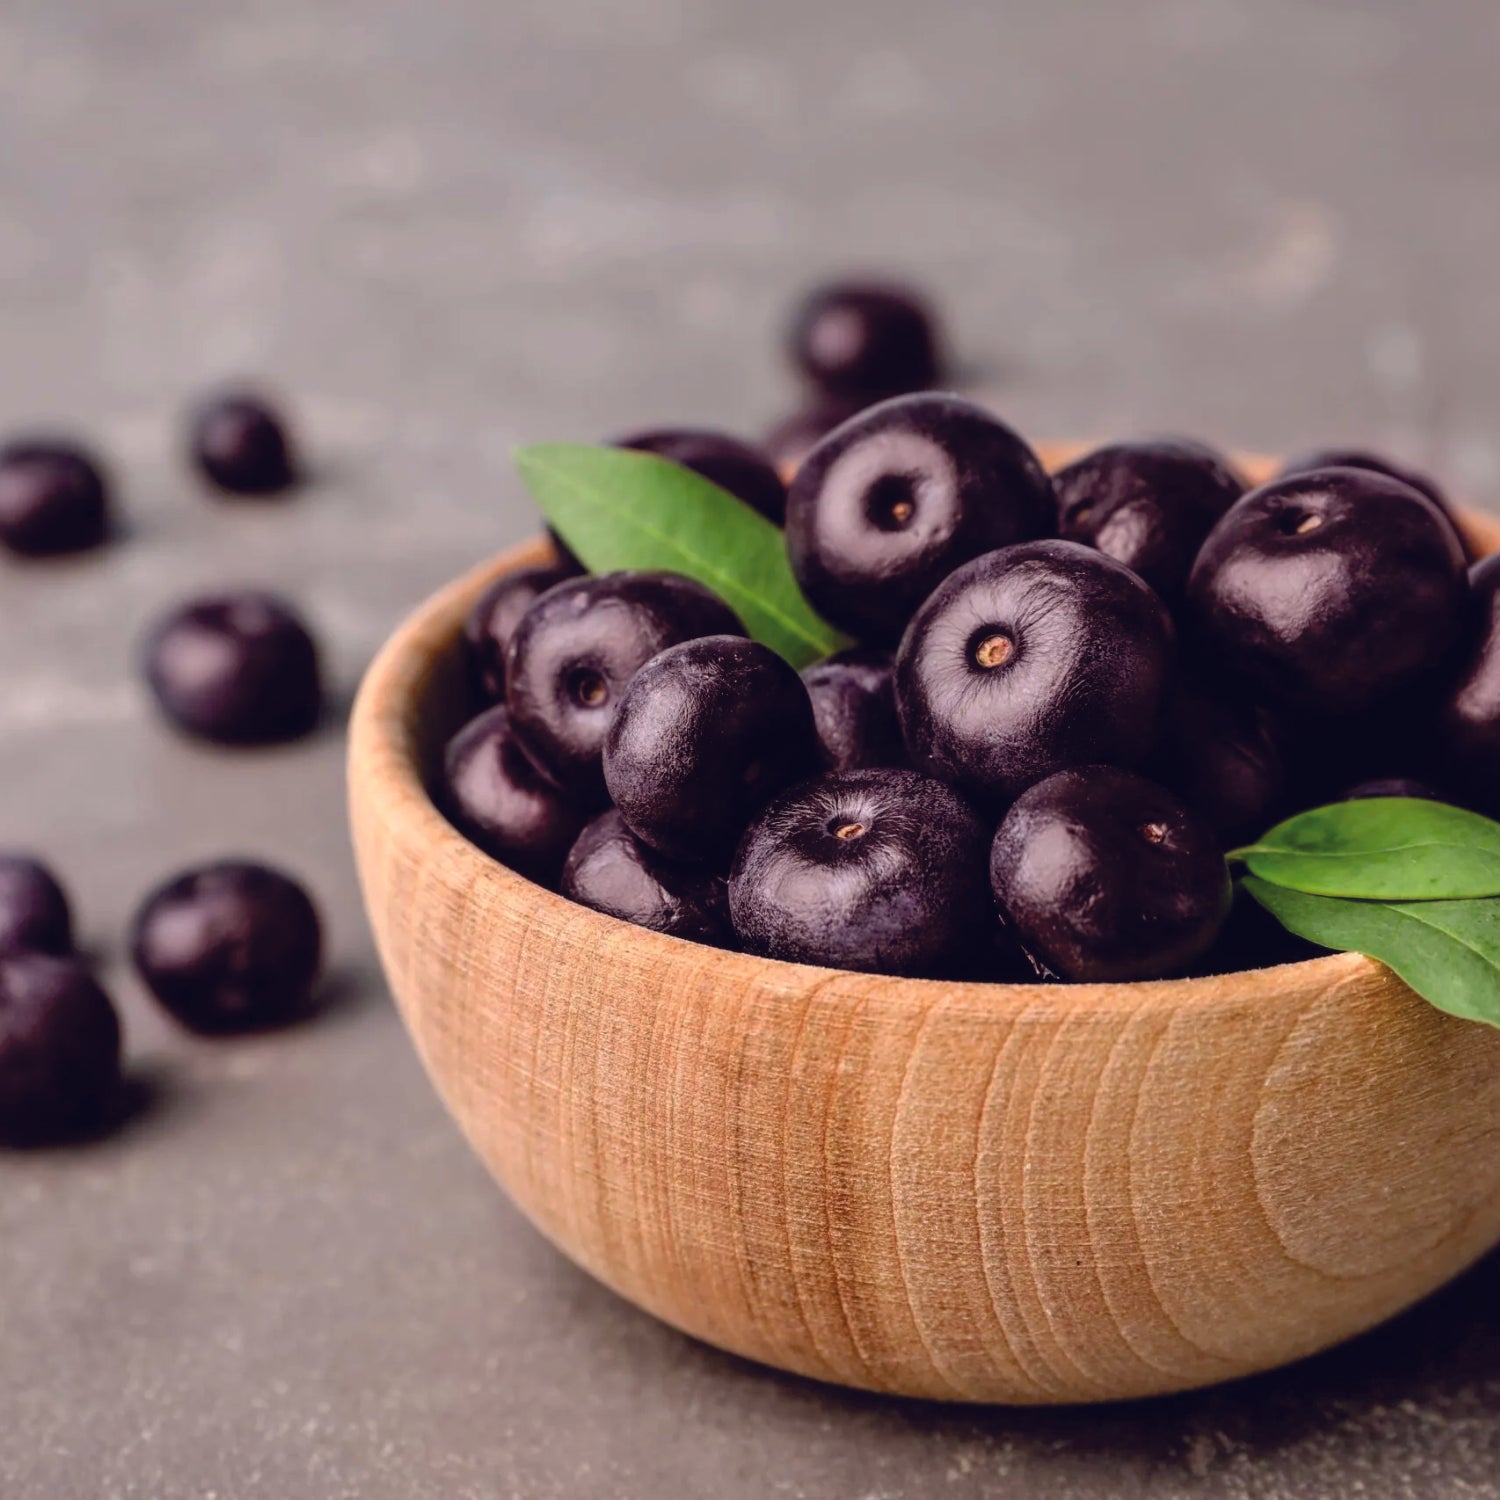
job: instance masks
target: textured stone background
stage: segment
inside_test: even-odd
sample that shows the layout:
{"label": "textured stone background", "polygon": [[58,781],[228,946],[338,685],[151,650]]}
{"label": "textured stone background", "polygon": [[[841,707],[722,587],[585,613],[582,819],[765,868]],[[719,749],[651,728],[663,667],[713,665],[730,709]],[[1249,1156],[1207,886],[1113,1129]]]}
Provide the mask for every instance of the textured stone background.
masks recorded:
{"label": "textured stone background", "polygon": [[[384,634],[433,585],[532,526],[505,459],[512,442],[681,418],[755,430],[791,399],[773,335],[792,292],[818,271],[858,264],[912,271],[941,295],[972,378],[1037,437],[1175,429],[1263,450],[1363,438],[1428,464],[1484,504],[1500,495],[1499,11],[1485,0],[1104,0],[1024,3],[605,0],[8,0],[0,9],[0,426],[58,420],[98,435],[119,469],[131,533],[107,556],[57,567],[0,567],[0,840],[40,845],[62,866],[125,1014],[142,1109],[126,1131],[89,1152],[0,1160],[0,1494],[8,1500],[386,1500],[803,1496],[873,1500],[1230,1497],[1488,1497],[1500,1495],[1500,1264],[1493,1262],[1402,1323],[1306,1367],[1221,1392],[1109,1411],[987,1414],[882,1403],[779,1379],[689,1343],[612,1299],[546,1248],[489,1185],[428,1092],[375,973],[346,854],[337,729],[294,751],[227,758],[171,742],[144,711],[130,671],[134,637],[154,609],[196,583],[268,581],[298,596],[326,635],[344,692]],[[181,860],[233,850],[270,854],[306,874],[327,902],[337,968],[328,1015],[300,1033],[220,1047],[184,1041],[153,1014],[120,964],[120,933],[139,894]],[[212,508],[197,496],[174,453],[176,414],[201,382],[240,370],[268,375],[292,395],[320,467],[319,483],[285,510]]]}

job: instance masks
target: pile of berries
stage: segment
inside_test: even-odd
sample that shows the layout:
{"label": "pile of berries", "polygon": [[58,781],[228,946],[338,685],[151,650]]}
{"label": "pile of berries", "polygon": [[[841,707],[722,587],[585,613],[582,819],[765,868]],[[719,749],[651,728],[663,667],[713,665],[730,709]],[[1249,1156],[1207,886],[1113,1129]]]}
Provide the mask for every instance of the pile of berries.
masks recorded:
{"label": "pile of berries", "polygon": [[1298,808],[1358,794],[1428,795],[1495,811],[1500,791],[1500,563],[1474,566],[1445,499],[1428,480],[1361,452],[1314,453],[1253,492],[1220,454],[1192,441],[1141,441],[1104,446],[1050,477],[1026,442],[990,412],[960,397],[920,390],[938,374],[938,340],[922,307],[896,291],[855,289],[814,299],[798,324],[796,350],[837,421],[809,445],[784,491],[770,459],[714,433],[656,432],[622,440],[691,466],[784,526],[792,572],[815,611],[860,644],[798,674],[698,583],[663,573],[583,577],[566,561],[501,577],[476,605],[465,632],[475,692],[486,706],[448,745],[443,792],[454,822],[498,860],[588,906],[667,934],[793,961],[916,976],[1123,982],[1280,961],[1295,941],[1233,908],[1223,851]]}

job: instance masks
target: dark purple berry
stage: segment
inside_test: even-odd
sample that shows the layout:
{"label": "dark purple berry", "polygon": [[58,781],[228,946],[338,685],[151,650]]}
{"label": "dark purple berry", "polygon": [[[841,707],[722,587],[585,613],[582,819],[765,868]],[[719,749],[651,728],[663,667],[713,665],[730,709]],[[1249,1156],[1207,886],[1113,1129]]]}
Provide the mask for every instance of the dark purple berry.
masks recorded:
{"label": "dark purple berry", "polygon": [[1396,776],[1364,781],[1347,789],[1339,800],[1347,801],[1381,798],[1401,798],[1442,802],[1446,800],[1443,794],[1426,782],[1412,778]]}
{"label": "dark purple berry", "polygon": [[63,956],[71,953],[73,946],[71,912],[65,892],[51,871],[38,861],[23,854],[0,852],[0,956],[27,951]]}
{"label": "dark purple berry", "polygon": [[1475,555],[1458,519],[1457,513],[1439,485],[1427,475],[1384,457],[1365,450],[1349,449],[1323,449],[1301,455],[1287,462],[1283,467],[1280,477],[1284,479],[1306,475],[1326,468],[1350,468],[1378,473],[1402,482],[1417,490],[1433,502],[1454,527],[1467,556],[1472,559]]}
{"label": "dark purple berry", "polygon": [[444,756],[444,803],[456,826],[483,851],[535,882],[554,887],[566,856],[586,821],[569,797],[539,770],[514,731],[508,710],[497,706],[476,717],[450,740]]}
{"label": "dark purple berry", "polygon": [[1464,802],[1492,816],[1500,812],[1500,553],[1475,564],[1470,573],[1473,605],[1469,641],[1456,677],[1445,693],[1438,713],[1435,733],[1437,762]]}
{"label": "dark purple berry", "polygon": [[185,871],[152,892],[136,916],[132,937],[132,957],[142,979],[164,1008],[188,1029],[205,1034],[225,1034],[265,1029],[293,1022],[309,1012],[322,960],[322,933],[318,911],[301,884],[265,864],[241,861],[223,861]]}
{"label": "dark purple berry", "polygon": [[82,448],[64,441],[39,438],[12,441],[0,448],[0,544],[17,555],[30,557],[53,556],[89,550],[101,544],[108,536],[110,505],[108,481],[96,461]]}
{"label": "dark purple berry", "polygon": [[997,927],[984,876],[989,829],[966,800],[945,784],[905,769],[871,769],[823,776],[796,787],[770,804],[745,833],[730,878],[730,909],[737,934],[748,950],[766,957],[861,971],[932,977],[959,976],[993,968]]}
{"label": "dark purple berry", "polygon": [[1216,452],[1200,444],[1176,439],[1116,444],[1098,449],[1053,476],[1059,504],[1059,535],[1091,546],[1131,568],[1171,603],[1180,597],[1197,552],[1211,528],[1244,492],[1243,482]]}
{"label": "dark purple berry", "polygon": [[1217,695],[1198,685],[1184,685],[1173,695],[1166,716],[1160,749],[1152,764],[1155,776],[1188,804],[1226,844],[1252,838],[1270,827],[1284,806],[1288,792],[1287,735],[1270,711],[1235,694]]}
{"label": "dark purple berry", "polygon": [[813,450],[793,481],[788,497],[787,540],[792,569],[809,601],[825,618],[868,644],[894,644],[916,609],[952,571],[972,559],[1000,547],[1052,533],[1056,517],[1052,486],[1035,455],[1015,433],[984,410],[957,397],[933,394],[898,398],[870,408],[836,430]]}
{"label": "dark purple berry", "polygon": [[823,399],[814,404],[800,408],[779,421],[768,431],[762,446],[768,457],[785,482],[789,484],[810,452],[824,437],[855,415],[869,403]]}
{"label": "dark purple berry", "polygon": [[1098,762],[1139,765],[1155,744],[1174,668],[1172,623],[1159,597],[1125,566],[1076,543],[1048,540],[1006,548],[976,559],[944,581],[913,619],[896,658],[896,698],[906,744],[916,768],[953,783],[983,805],[998,809],[1035,782],[1067,767]]}
{"label": "dark purple berry", "polygon": [[579,837],[564,866],[560,889],[569,899],[621,920],[682,939],[720,947],[732,946],[733,934],[729,922],[726,881],[722,875],[696,866],[675,864],[653,851],[633,835],[618,811],[612,809],[590,823]]}
{"label": "dark purple berry", "polygon": [[184,732],[222,745],[246,745],[285,742],[308,734],[318,723],[323,702],[318,651],[311,633],[290,604],[268,593],[246,591],[194,600],[173,610],[157,623],[148,636],[144,654],[146,678],[164,715]]}
{"label": "dark purple berry", "polygon": [[734,437],[711,430],[689,429],[659,429],[635,433],[617,440],[618,447],[651,453],[690,469],[730,493],[780,527],[785,519],[786,485],[763,453]]}
{"label": "dark purple berry", "polygon": [[881,397],[928,389],[938,381],[941,358],[934,314],[924,298],[911,288],[890,284],[839,281],[817,288],[803,301],[794,318],[789,339],[792,360],[805,377],[823,394],[838,398]]}
{"label": "dark purple berry", "polygon": [[490,704],[503,702],[505,693],[505,657],[514,634],[526,612],[541,594],[572,575],[564,568],[543,566],[522,569],[502,575],[481,594],[466,617],[464,635],[471,677],[481,701]]}
{"label": "dark purple berry", "polygon": [[296,453],[282,417],[264,398],[249,392],[233,391],[217,395],[204,402],[192,416],[189,439],[190,457],[202,475],[221,491],[234,495],[265,496],[284,491],[298,480]]}
{"label": "dark purple berry", "polygon": [[1441,488],[1429,476],[1368,450],[1329,448],[1303,453],[1287,461],[1282,468],[1279,478],[1301,477],[1320,470],[1332,468],[1350,468],[1378,473],[1402,482],[1422,493],[1452,519],[1451,507]]}
{"label": "dark purple berry", "polygon": [[1108,765],[1065,770],[1030,788],[1013,805],[995,835],[989,866],[993,893],[1011,933],[1028,953],[1063,980],[1109,983],[1165,978],[1184,972],[1213,946],[1231,909],[1232,887],[1225,863],[1209,827],[1170,793],[1132,772]]}
{"label": "dark purple berry", "polygon": [[804,670],[802,677],[810,697],[826,769],[844,771],[873,767],[900,767],[906,765],[906,755],[895,706],[893,657],[888,653],[855,649],[835,655]]}
{"label": "dark purple berry", "polygon": [[1455,533],[1430,501],[1407,485],[1371,471],[1333,469],[1275,482],[1247,495],[1213,528],[1194,566],[1188,588],[1189,637],[1207,661],[1237,673],[1259,695],[1321,718],[1353,714],[1392,703],[1395,695],[1439,671],[1461,628],[1467,596],[1464,557]]}
{"label": "dark purple berry", "polygon": [[1326,951],[1291,933],[1246,893],[1238,891],[1225,924],[1213,944],[1187,971],[1190,975],[1203,976],[1242,972],[1304,961],[1326,956]]}
{"label": "dark purple berry", "polygon": [[746,824],[773,795],[819,769],[820,753],[808,692],[794,670],[770,648],[737,636],[710,636],[668,648],[641,668],[627,687],[604,749],[604,772],[609,794],[633,832],[656,851],[681,861],[726,865]]}
{"label": "dark purple berry", "polygon": [[536,761],[587,810],[603,804],[602,748],[625,688],[644,664],[667,647],[701,636],[745,633],[733,611],[707,589],[686,578],[664,573],[621,572],[569,580],[543,594],[524,616],[513,637],[506,662],[507,702],[515,729]]}
{"label": "dark purple berry", "polygon": [[0,958],[0,1144],[11,1146],[36,1145],[57,1142],[102,1123],[117,1089],[120,1066],[120,1026],[111,1000],[81,965],[73,960],[40,953],[19,953]]}
{"label": "dark purple berry", "polygon": [[1316,806],[1346,799],[1350,789],[1362,785],[1438,775],[1437,699],[1452,676],[1451,658],[1442,673],[1405,691],[1386,696],[1361,713],[1327,721],[1308,713],[1281,713],[1280,723],[1291,726],[1286,743],[1289,784],[1286,810]]}

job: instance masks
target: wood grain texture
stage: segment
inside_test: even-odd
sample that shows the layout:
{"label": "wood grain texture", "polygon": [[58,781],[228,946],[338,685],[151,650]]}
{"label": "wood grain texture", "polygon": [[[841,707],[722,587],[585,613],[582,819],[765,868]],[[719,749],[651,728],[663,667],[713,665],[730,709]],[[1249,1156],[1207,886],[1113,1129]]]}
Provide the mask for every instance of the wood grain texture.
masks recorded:
{"label": "wood grain texture", "polygon": [[[354,712],[350,756],[351,816],[364,894],[390,984],[426,1067],[449,1109],[501,1185],[544,1233],[595,1276],[652,1313],[726,1350],[822,1380],[929,1398],[1006,1403],[1076,1402],[1148,1395],[1224,1380],[1304,1356],[1376,1324],[1436,1288],[1500,1240],[1500,1033],[1442,1017],[1383,968],[1354,954],[1211,980],[1068,987],[949,984],[823,971],[695,946],[615,922],[520,879],[470,846],[436,811],[424,784],[464,701],[456,642],[466,607],[491,577],[545,555],[538,542],[490,562],[432,599],[394,636],[370,670]],[[1500,525],[1474,518],[1471,532],[1487,550],[1500,547]]]}

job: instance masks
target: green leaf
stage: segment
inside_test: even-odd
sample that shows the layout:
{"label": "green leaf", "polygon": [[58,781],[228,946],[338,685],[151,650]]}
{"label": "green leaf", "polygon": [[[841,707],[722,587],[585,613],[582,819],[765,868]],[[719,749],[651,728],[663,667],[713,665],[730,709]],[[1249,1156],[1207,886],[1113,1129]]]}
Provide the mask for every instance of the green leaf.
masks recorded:
{"label": "green leaf", "polygon": [[1485,899],[1388,903],[1332,898],[1291,891],[1247,875],[1242,881],[1244,890],[1290,931],[1325,948],[1362,953],[1383,963],[1435,1007],[1461,1018],[1500,1027],[1500,901]]}
{"label": "green leaf", "polygon": [[1283,887],[1312,894],[1374,900],[1454,900],[1500,895],[1500,824],[1454,806],[1411,798],[1373,798],[1344,802],[1307,811],[1284,821],[1254,843],[1229,857],[1243,860],[1254,875]]}
{"label": "green leaf", "polygon": [[774,649],[798,669],[852,643],[811,611],[791,572],[782,532],[759,513],[697,473],[649,453],[589,445],[538,444],[520,448],[515,457],[521,475],[548,520],[587,567],[594,572],[634,569],[668,571],[691,577],[715,592],[739,615],[751,637]]}

